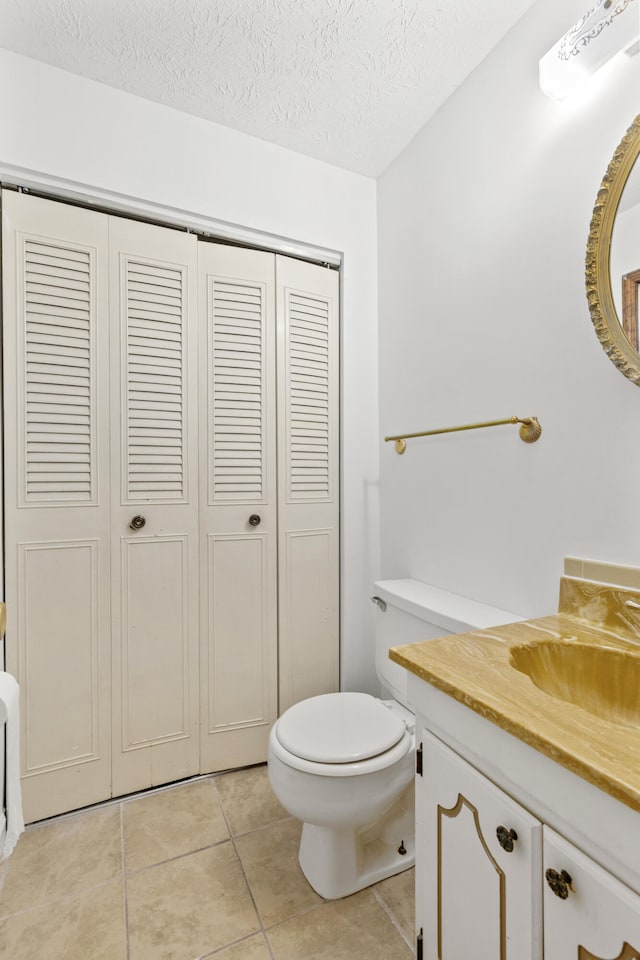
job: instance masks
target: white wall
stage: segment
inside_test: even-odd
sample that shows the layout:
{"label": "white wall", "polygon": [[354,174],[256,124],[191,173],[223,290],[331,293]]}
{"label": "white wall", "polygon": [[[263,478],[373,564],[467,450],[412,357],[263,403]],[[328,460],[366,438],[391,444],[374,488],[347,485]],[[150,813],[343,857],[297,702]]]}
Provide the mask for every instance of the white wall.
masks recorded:
{"label": "white wall", "polygon": [[377,501],[378,450],[376,302],[376,215],[375,182],[228,129],[0,50],[0,168],[14,167],[68,180],[71,187],[84,185],[137,200],[159,204],[343,252],[343,534],[342,683],[348,689],[374,689],[370,585],[379,568]]}
{"label": "white wall", "polygon": [[594,201],[610,157],[639,108],[640,56],[609,64],[579,99],[558,104],[543,97],[537,86],[537,61],[585,10],[584,0],[539,0],[398,158],[378,183],[381,434],[392,434],[517,415],[538,415],[544,432],[535,445],[521,443],[513,426],[410,441],[404,457],[381,443],[382,572],[387,576],[411,576],[528,616],[554,612],[563,557],[569,555],[640,566],[640,390],[617,371],[601,349],[590,320],[584,290],[585,248]]}

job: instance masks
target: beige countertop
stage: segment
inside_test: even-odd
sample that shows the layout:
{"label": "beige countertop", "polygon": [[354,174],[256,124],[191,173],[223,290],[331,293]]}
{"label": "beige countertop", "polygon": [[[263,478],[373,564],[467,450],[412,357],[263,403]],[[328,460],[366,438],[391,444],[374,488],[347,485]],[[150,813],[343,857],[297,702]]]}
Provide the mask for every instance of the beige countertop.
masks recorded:
{"label": "beige countertop", "polygon": [[[640,726],[632,721],[624,723],[598,716],[576,703],[572,703],[539,689],[528,676],[511,665],[512,648],[544,643],[581,644],[608,648],[622,652],[621,664],[635,671],[640,665],[640,592],[563,577],[561,581],[559,612],[546,617],[417,643],[390,649],[391,659],[474,711],[635,810],[640,811]],[[640,685],[637,691],[640,712]]]}

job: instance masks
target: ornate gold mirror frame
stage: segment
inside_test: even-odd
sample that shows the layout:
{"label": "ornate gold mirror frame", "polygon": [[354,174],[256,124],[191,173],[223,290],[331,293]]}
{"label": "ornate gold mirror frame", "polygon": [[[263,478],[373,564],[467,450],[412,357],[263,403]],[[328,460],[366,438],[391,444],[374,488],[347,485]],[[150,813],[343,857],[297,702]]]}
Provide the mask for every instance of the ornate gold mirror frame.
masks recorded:
{"label": "ornate gold mirror frame", "polygon": [[638,115],[619,144],[608,167],[597,196],[592,217],[587,247],[586,262],[586,291],[592,321],[603,348],[611,360],[622,373],[640,386],[640,355],[630,342],[623,329],[622,318],[618,317],[613,297],[610,272],[610,252],[614,223],[621,196],[629,175],[640,152],[640,115]]}

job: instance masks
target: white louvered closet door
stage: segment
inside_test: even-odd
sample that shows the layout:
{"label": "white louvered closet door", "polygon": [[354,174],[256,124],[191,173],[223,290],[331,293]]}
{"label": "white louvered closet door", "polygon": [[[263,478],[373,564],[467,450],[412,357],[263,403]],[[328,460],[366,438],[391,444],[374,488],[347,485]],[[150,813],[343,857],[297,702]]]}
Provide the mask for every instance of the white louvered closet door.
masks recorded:
{"label": "white louvered closet door", "polygon": [[115,795],[186,777],[198,771],[198,600],[197,241],[194,235],[111,217],[110,222],[110,278],[112,401],[111,480],[112,491],[113,667],[113,791]]}
{"label": "white louvered closet door", "polygon": [[105,215],[3,190],[4,357],[7,655],[7,669],[16,675],[21,687],[21,736],[24,812],[28,822],[110,797],[111,775],[110,711],[109,564],[109,420],[107,265],[108,219]]}
{"label": "white louvered closet door", "polygon": [[339,689],[339,480],[338,337],[339,279],[336,271],[278,255],[276,259],[277,294],[278,418],[279,604],[279,672],[280,712],[302,699]]}
{"label": "white louvered closet door", "polygon": [[265,761],[269,727],[279,712],[300,698],[338,689],[338,278],[335,272],[272,254],[197,241],[195,236],[3,190],[4,362],[7,638],[7,665],[22,687],[23,793],[27,820],[35,820],[124,793],[203,772]]}
{"label": "white louvered closet door", "polygon": [[272,254],[203,242],[199,243],[201,424],[200,468],[201,562],[201,771],[205,772],[265,761],[269,728],[277,714],[277,547],[274,282],[274,258]]}

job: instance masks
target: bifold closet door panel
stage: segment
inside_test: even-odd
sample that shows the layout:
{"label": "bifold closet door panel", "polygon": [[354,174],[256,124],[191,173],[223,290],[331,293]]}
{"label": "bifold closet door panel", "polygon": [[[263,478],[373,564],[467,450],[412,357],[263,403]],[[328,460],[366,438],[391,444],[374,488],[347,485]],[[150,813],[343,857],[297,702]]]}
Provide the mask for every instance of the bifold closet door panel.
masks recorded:
{"label": "bifold closet door panel", "polygon": [[29,822],[108,798],[111,786],[109,594],[109,365],[107,264],[108,218],[103,214],[3,190],[3,337],[4,353],[6,597],[7,607],[6,664],[21,686],[22,787],[25,818]]}
{"label": "bifold closet door panel", "polygon": [[339,277],[337,271],[282,256],[276,256],[276,283],[278,415],[279,615],[279,668],[280,712],[301,699],[339,689],[339,348]]}
{"label": "bifold closet door panel", "polygon": [[198,717],[198,579],[197,242],[195,236],[170,229],[110,217],[111,402],[112,576],[113,695],[113,791],[116,795],[186,777],[199,770]]}
{"label": "bifold closet door panel", "polygon": [[277,714],[277,553],[275,390],[274,255],[267,253],[203,242],[199,244],[200,286],[200,418],[201,582],[201,771],[205,772],[265,761],[270,726]]}

